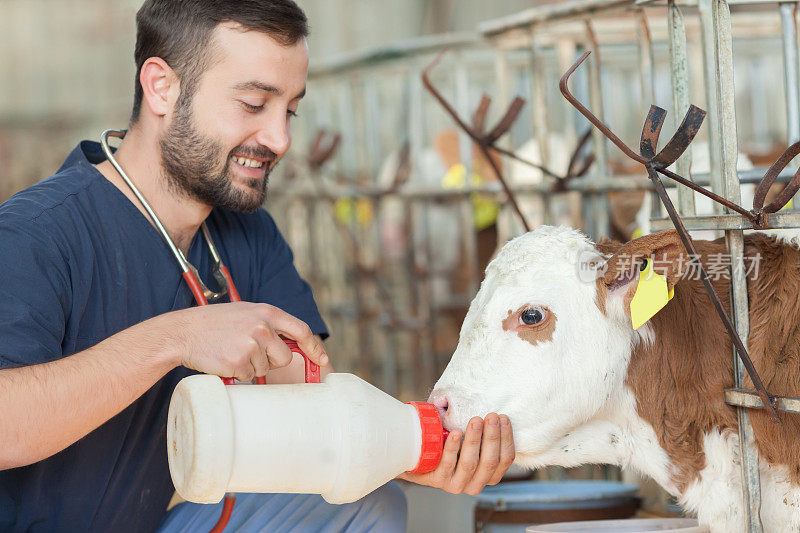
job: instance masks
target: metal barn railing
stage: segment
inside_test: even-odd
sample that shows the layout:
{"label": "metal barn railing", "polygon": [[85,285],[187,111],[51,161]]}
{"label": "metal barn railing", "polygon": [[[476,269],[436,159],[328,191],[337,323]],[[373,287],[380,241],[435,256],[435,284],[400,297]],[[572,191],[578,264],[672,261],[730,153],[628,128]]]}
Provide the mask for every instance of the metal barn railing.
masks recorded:
{"label": "metal barn railing", "polygon": [[[640,48],[640,76],[644,103],[655,103],[654,48],[649,22],[666,15],[673,117],[682,117],[689,107],[691,92],[689,74],[690,53],[687,44],[687,36],[692,34],[690,16],[699,27],[705,107],[709,117],[710,188],[736,204],[741,204],[740,186],[754,177],[737,173],[738,137],[742,132],[741,123],[737,132],[737,101],[734,89],[734,55],[736,37],[747,39],[762,37],[765,30],[779,28],[784,86],[783,110],[786,126],[784,142],[788,145],[800,140],[797,10],[795,2],[700,0],[681,3],[669,0],[663,8],[651,0],[603,2],[589,0],[542,9],[533,9],[513,17],[485,24],[481,30],[498,42],[519,40],[519,33],[527,34],[529,46],[536,48],[542,36],[558,32],[557,25],[583,19],[587,30],[586,48],[597,51],[597,34],[603,34],[597,21],[599,16],[615,16],[618,12],[637,18],[640,24],[637,42]],[[695,216],[694,192],[687,188],[678,188],[679,209],[688,230],[724,230],[728,251],[731,256],[732,305],[737,333],[746,342],[748,331],[748,302],[743,253],[743,230],[755,226],[750,220],[740,215],[724,212],[717,203],[713,215]],[[726,392],[726,402],[737,406],[747,531],[761,532],[759,464],[748,408],[763,406],[757,394],[740,390],[746,372],[741,360],[734,352],[736,367],[735,383],[738,390]],[[603,101],[597,94],[600,85],[596,71],[603,66],[596,57],[589,85],[591,107],[602,121]],[[775,213],[767,223],[770,228],[800,228],[800,214],[792,212]],[[676,164],[676,172],[683,176],[690,176],[690,152],[686,151]],[[784,411],[798,412],[795,399],[783,398],[778,401]],[[673,227],[668,218],[653,220],[654,231]],[[763,73],[758,79],[775,79],[777,72]],[[744,22],[742,31],[735,23],[737,11]],[[598,129],[596,139],[599,146],[606,142]]]}
{"label": "metal barn railing", "polygon": [[[479,36],[435,36],[352,55],[311,68],[309,100],[295,143],[307,146],[320,128],[341,133],[341,147],[334,160],[321,167],[308,164],[308,158],[294,158],[271,190],[270,211],[279,217],[296,252],[298,265],[310,280],[334,333],[332,351],[341,367],[352,369],[399,396],[418,397],[430,388],[455,347],[461,317],[480,283],[482,263],[491,255],[487,227],[475,228],[482,208],[497,210],[493,247],[523,230],[506,203],[506,193],[475,156],[469,136],[457,131],[455,161],[463,166],[461,183],[446,185],[454,165],[437,168],[426,163],[450,120],[421,86],[420,73],[441,49],[452,49],[433,73],[434,81],[461,117],[469,117],[484,90],[495,98],[485,122],[495,124],[516,93],[530,101],[507,135],[497,142],[504,150],[517,151],[528,141],[537,149],[537,163],[549,168],[557,164],[554,146],[574,147],[587,122],[558,94],[557,80],[583,50],[593,51],[586,73],[576,72],[573,84],[578,97],[623,138],[639,138],[641,120],[652,103],[669,109],[666,129],[671,130],[693,102],[708,111],[709,125],[676,163],[675,172],[739,204],[742,184],[758,183],[765,169],[738,170],[739,152],[771,164],[769,150],[800,140],[797,13],[795,2],[581,0],[537,7],[478,26]],[[577,194],[580,210],[569,212],[569,221],[596,239],[613,230],[610,192],[648,191],[652,232],[671,227],[642,170],[627,170],[600,131],[592,131],[594,162],[586,175],[556,188],[547,177],[517,180],[510,159],[501,160],[516,199],[538,206],[536,224],[559,221],[559,210]],[[679,186],[672,193],[688,230],[724,232],[732,259],[732,312],[739,337],[748,338],[748,302],[742,265],[743,231],[754,226],[750,220],[714,205],[712,213],[696,213],[694,191]],[[738,407],[749,531],[760,531],[758,466],[747,409],[760,401],[752,394],[730,392],[727,399]],[[771,228],[800,227],[800,214],[788,209],[766,216]],[[692,172],[692,159],[703,154],[708,161],[706,170]],[[737,357],[736,387],[740,387],[745,371]],[[786,181],[793,173],[784,169],[779,179]],[[782,75],[783,83],[769,83]]]}

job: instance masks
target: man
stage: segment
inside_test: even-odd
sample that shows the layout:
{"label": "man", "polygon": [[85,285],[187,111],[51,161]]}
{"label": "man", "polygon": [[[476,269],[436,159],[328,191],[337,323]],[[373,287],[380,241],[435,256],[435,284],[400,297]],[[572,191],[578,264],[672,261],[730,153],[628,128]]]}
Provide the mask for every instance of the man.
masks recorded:
{"label": "man", "polygon": [[[278,335],[295,338],[311,359],[324,366],[329,362],[322,340],[328,334],[309,289],[293,267],[291,251],[262,205],[270,171],[290,147],[289,124],[304,94],[308,62],[306,15],[290,0],[147,0],[137,14],[136,83],[131,125],[115,156],[151,204],[173,239],[206,281],[213,277],[207,246],[197,229],[205,221],[244,301],[196,307],[177,265],[137,201],[94,142],[81,142],[54,176],[22,192],[0,206],[0,456],[0,531],[203,531],[214,525],[222,507],[181,503],[167,515],[166,508],[172,494],[165,453],[165,421],[170,395],[178,380],[196,371],[247,380],[267,374],[270,382],[302,381],[302,362],[296,361]],[[398,488],[391,483],[355,504],[331,507],[316,495],[240,495],[229,530],[352,530],[403,531],[406,505]],[[485,484],[497,482],[514,457],[508,418],[491,415],[473,421],[465,436],[451,433],[441,465],[432,474],[404,476],[410,480],[457,492],[477,493]]]}

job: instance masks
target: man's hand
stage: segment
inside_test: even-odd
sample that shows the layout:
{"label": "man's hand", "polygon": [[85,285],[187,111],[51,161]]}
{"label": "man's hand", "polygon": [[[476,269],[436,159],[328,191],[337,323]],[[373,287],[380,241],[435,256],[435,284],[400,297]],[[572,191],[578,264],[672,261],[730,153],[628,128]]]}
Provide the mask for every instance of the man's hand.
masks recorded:
{"label": "man's hand", "polygon": [[485,421],[478,417],[473,417],[470,421],[461,444],[461,431],[455,430],[450,433],[445,443],[442,458],[436,469],[426,474],[415,474],[405,473],[398,477],[405,480],[442,489],[450,493],[457,494],[464,493],[477,496],[486,485],[496,485],[514,461],[515,450],[511,425],[507,416],[491,413],[486,416]]}
{"label": "man's hand", "polygon": [[314,335],[304,322],[277,308],[267,304],[243,302],[235,302],[196,307],[164,314],[150,320],[158,323],[157,329],[178,349],[176,365],[182,365],[199,371],[224,377],[233,377],[241,381],[249,381],[258,376],[265,376],[268,370],[288,365],[292,360],[292,352],[278,335],[293,339],[312,361],[322,366],[328,364],[328,357],[320,338]]}

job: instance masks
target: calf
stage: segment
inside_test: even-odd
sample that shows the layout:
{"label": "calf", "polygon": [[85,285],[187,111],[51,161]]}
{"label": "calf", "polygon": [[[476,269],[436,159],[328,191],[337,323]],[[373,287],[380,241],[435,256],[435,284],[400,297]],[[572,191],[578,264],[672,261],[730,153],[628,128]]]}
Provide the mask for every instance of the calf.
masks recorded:
{"label": "calf", "polygon": [[[657,233],[624,244],[608,241],[595,244],[574,229],[543,226],[509,242],[486,269],[486,275],[464,321],[456,351],[431,395],[448,429],[464,429],[471,417],[496,412],[508,414],[513,424],[518,464],[532,468],[554,465],[572,467],[587,463],[605,463],[634,468],[653,478],[715,532],[743,531],[744,525],[736,410],[724,403],[724,389],[733,386],[734,366],[732,345],[699,278],[690,271],[688,259],[676,231]],[[778,235],[754,234],[745,236],[746,264],[751,267],[747,278],[750,307],[749,352],[767,388],[776,395],[800,396],[800,252],[796,233]],[[783,413],[783,425],[774,424],[760,411],[750,411],[760,462],[763,522],[766,531],[800,531],[800,415]],[[664,308],[635,331],[631,324],[630,303],[640,281],[639,260],[648,256],[675,295]],[[725,307],[729,308],[730,280],[714,267],[714,259],[726,257],[723,241],[695,241]],[[634,268],[620,268],[628,261]]]}

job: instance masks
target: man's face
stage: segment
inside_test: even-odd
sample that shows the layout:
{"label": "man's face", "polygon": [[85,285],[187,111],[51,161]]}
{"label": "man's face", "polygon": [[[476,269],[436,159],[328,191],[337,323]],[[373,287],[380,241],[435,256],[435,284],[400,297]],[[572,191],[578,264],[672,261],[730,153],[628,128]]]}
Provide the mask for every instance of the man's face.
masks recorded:
{"label": "man's face", "polygon": [[291,145],[290,122],[304,93],[308,64],[308,52],[305,38],[290,46],[282,46],[264,33],[243,30],[236,24],[221,24],[213,31],[212,65],[201,75],[193,95],[182,90],[168,128],[160,140],[163,167],[171,186],[206,204],[241,211],[254,211],[264,202],[269,173]]}

